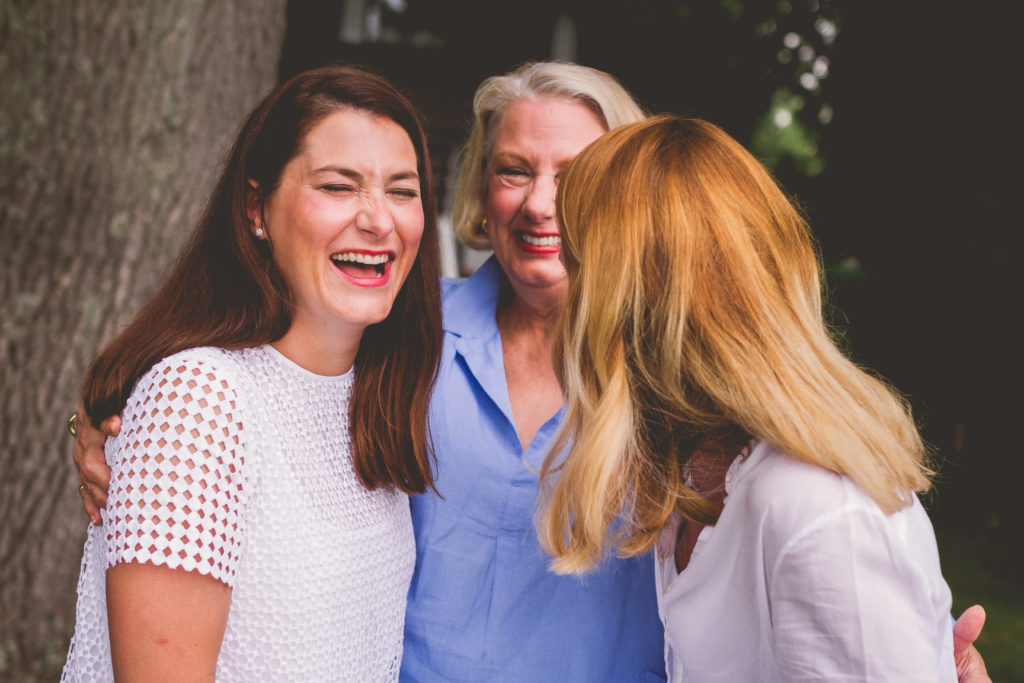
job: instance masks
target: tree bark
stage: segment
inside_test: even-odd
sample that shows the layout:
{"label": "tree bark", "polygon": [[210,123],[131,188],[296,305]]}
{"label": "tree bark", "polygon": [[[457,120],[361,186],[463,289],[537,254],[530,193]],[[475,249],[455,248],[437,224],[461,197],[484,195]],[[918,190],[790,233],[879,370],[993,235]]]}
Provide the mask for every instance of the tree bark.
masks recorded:
{"label": "tree bark", "polygon": [[55,680],[63,663],[74,622],[75,584],[87,521],[82,514],[65,420],[79,401],[81,378],[90,359],[136,310],[188,235],[242,117],[274,83],[284,34],[285,0],[181,0],[142,2],[135,0],[5,0],[0,9],[0,353],[0,680]]}

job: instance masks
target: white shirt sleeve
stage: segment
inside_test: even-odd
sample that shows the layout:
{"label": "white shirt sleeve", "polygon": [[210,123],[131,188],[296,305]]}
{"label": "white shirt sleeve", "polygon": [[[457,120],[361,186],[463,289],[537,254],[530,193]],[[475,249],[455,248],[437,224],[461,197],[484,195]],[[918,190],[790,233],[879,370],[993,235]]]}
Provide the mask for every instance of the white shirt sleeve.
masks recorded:
{"label": "white shirt sleeve", "polygon": [[107,508],[104,512],[107,566],[130,562],[148,563],[203,573],[232,586],[240,555],[244,498],[244,448],[237,396],[223,368],[219,369],[198,349],[165,358],[139,379],[123,411],[121,434],[107,442],[106,455],[112,470]]}
{"label": "white shirt sleeve", "polygon": [[926,515],[915,498],[913,506],[888,518],[877,508],[856,506],[840,509],[819,519],[791,538],[770,568],[769,594],[773,640],[782,679],[789,681],[828,680],[942,681],[949,677],[945,650],[952,647],[948,615],[936,619],[936,604],[948,598],[948,586],[936,581],[938,557],[919,541],[921,534],[932,534]]}

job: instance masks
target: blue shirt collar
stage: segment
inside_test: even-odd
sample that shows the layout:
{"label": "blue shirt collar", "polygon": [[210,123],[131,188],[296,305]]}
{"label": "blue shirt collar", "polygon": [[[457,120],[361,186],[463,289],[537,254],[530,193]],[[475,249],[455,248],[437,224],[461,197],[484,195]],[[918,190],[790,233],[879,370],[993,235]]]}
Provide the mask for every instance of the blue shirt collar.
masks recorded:
{"label": "blue shirt collar", "polygon": [[503,274],[493,254],[470,278],[455,289],[445,302],[445,313],[443,323],[445,331],[461,337],[472,338],[493,335],[496,328],[496,313]]}

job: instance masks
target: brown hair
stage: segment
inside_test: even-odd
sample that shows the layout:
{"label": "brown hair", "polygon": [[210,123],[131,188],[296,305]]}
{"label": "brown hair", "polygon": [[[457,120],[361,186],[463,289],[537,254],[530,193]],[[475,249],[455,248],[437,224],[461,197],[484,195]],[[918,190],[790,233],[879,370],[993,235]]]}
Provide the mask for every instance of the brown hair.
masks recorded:
{"label": "brown hair", "polygon": [[903,398],[847,359],[837,347],[823,319],[819,259],[809,228],[798,210],[754,157],[716,125],[695,119],[662,116],[613,130],[584,149],[566,170],[558,190],[557,209],[569,286],[555,353],[556,369],[567,397],[564,427],[543,465],[539,534],[560,572],[581,572],[592,566],[609,547],[627,556],[648,551],[674,510],[686,521],[714,522],[718,512],[685,483],[690,456],[700,447],[736,453],[749,436],[775,445],[796,459],[851,478],[888,514],[910,504],[912,491],[926,491],[930,485],[926,452]]}
{"label": "brown hair", "polygon": [[408,493],[419,493],[432,486],[431,453],[427,425],[428,405],[438,367],[442,338],[435,192],[425,135],[418,114],[407,98],[381,77],[356,66],[326,66],[297,75],[268,94],[244,122],[204,214],[168,276],[127,327],[93,362],[83,385],[86,411],[95,423],[121,410],[139,377],[161,359],[184,349],[209,345],[235,349],[258,346],[280,339],[291,325],[291,295],[264,242],[252,239],[246,201],[250,180],[256,181],[263,200],[277,188],[283,168],[297,153],[307,133],[329,113],[353,108],[392,120],[406,131],[415,147],[425,223],[418,256],[386,319],[365,329],[357,354],[355,384],[350,406],[355,471],[368,489],[392,485]]}

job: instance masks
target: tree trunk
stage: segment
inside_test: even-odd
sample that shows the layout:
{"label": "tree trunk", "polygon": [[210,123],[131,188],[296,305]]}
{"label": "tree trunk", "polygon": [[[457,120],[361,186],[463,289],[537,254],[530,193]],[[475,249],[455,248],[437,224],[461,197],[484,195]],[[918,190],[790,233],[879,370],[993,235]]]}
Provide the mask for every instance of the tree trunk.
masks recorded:
{"label": "tree trunk", "polygon": [[74,620],[75,585],[86,525],[76,488],[79,482],[69,456],[72,444],[63,424],[79,400],[81,379],[88,362],[145,298],[190,231],[241,118],[274,83],[284,32],[285,0],[179,0],[143,2],[136,0],[3,0],[0,11],[0,369],[0,680],[56,680],[64,660]]}

